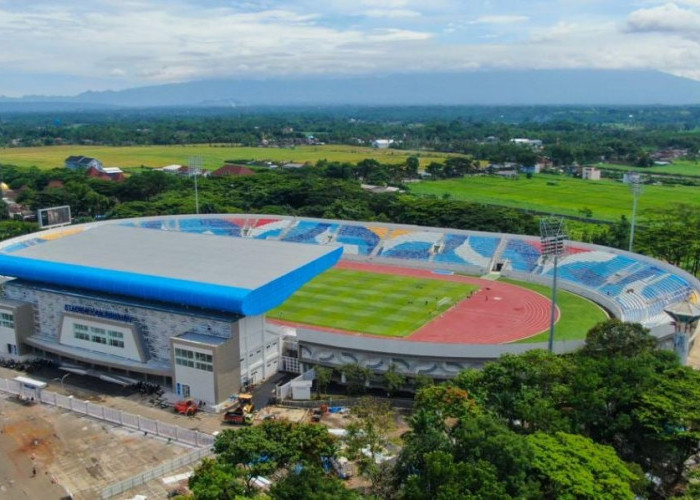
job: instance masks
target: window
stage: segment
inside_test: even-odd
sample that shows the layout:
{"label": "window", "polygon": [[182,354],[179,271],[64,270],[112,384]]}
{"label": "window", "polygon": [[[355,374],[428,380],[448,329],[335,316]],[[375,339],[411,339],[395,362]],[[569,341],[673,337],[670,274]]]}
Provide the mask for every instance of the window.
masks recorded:
{"label": "window", "polygon": [[88,341],[90,340],[90,336],[88,332],[88,327],[84,325],[78,324],[73,324],[73,330],[74,336],[76,339]]}
{"label": "window", "polygon": [[103,345],[108,345],[112,347],[124,348],[124,334],[121,332],[110,330],[108,331],[103,328],[93,326],[89,326],[78,323],[73,323],[73,333],[75,338],[80,340],[89,341]]}
{"label": "window", "polygon": [[213,357],[211,354],[196,352],[184,349],[175,348],[175,363],[178,365],[205,371],[213,372]]}
{"label": "window", "polygon": [[14,329],[15,324],[14,323],[14,315],[11,313],[4,312],[0,313],[0,326]]}

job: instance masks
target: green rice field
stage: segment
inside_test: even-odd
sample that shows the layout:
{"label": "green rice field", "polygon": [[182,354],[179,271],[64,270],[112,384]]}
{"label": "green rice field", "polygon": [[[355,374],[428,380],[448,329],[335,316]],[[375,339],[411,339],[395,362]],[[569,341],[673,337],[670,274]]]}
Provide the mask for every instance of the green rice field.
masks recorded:
{"label": "green rice field", "polygon": [[[540,174],[528,179],[523,175],[516,179],[506,179],[495,176],[475,176],[458,179],[420,182],[411,185],[410,191],[419,195],[449,196],[453,199],[525,209],[541,212],[581,216],[580,210],[587,208],[591,210],[593,219],[612,220],[619,220],[621,215],[631,216],[632,206],[632,195],[628,186],[611,180],[589,181],[561,176],[556,176]],[[700,208],[700,188],[691,186],[658,186],[651,185],[643,187],[638,206],[640,213],[647,209],[666,208],[670,202],[683,202]]]}
{"label": "green rice field", "polygon": [[[600,306],[585,298],[563,290],[557,290],[557,302],[561,315],[559,320],[555,325],[555,340],[583,340],[590,329],[598,323],[608,319],[608,315]],[[532,290],[551,298],[551,288],[547,286],[505,279],[501,278],[501,281]],[[523,343],[547,342],[549,335],[549,330],[533,336],[516,342]]]}
{"label": "green rice field", "polygon": [[281,306],[267,314],[269,318],[369,334],[399,337],[407,336],[478,289],[478,286],[439,280],[391,275],[342,269],[331,269],[315,278],[304,286]]}
{"label": "green rice field", "polygon": [[205,168],[212,170],[221,167],[227,160],[246,160],[281,162],[293,162],[314,164],[320,160],[356,163],[364,159],[372,158],[382,163],[404,163],[407,158],[414,155],[418,157],[422,165],[435,161],[442,162],[447,156],[456,156],[445,153],[418,151],[402,151],[391,149],[375,149],[366,147],[339,145],[301,146],[286,148],[243,147],[212,145],[168,146],[137,146],[121,147],[99,146],[80,146],[71,145],[23,148],[7,148],[0,151],[0,163],[26,167],[35,166],[42,169],[63,167],[65,158],[72,155],[83,155],[97,158],[107,166],[130,168],[148,167],[157,168],[172,164],[187,164],[190,156],[201,156]]}

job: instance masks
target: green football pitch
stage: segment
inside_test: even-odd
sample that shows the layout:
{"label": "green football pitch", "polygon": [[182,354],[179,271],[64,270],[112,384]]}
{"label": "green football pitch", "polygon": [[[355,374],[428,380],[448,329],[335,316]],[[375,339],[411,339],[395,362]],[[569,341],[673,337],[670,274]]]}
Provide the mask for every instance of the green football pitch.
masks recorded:
{"label": "green football pitch", "polygon": [[341,330],[386,336],[407,336],[477,290],[478,286],[440,280],[400,276],[341,269],[330,269],[305,285],[281,306],[267,314],[269,318],[317,326],[336,328]]}

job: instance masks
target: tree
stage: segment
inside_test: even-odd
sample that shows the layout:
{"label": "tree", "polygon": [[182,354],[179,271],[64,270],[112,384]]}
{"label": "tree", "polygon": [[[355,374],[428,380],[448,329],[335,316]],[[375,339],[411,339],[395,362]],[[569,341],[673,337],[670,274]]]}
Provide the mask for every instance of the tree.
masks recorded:
{"label": "tree", "polygon": [[687,464],[689,458],[700,452],[700,376],[700,372],[684,366],[674,366],[661,373],[641,396],[641,400],[632,412],[636,431],[633,439],[636,446],[635,454],[637,461],[649,464],[649,468],[653,475],[662,479],[662,494],[670,495],[686,482]]}
{"label": "tree", "polygon": [[214,459],[205,458],[197,468],[195,472],[189,479],[188,486],[194,494],[194,498],[205,500],[225,500],[245,495],[246,491],[240,470],[235,465],[222,463]]}
{"label": "tree", "polygon": [[361,472],[370,475],[376,468],[375,458],[377,454],[385,450],[389,434],[395,427],[395,414],[390,405],[384,401],[380,401],[370,397],[361,398],[360,403],[351,409],[354,420],[346,427],[347,435],[345,441],[347,446],[346,451],[348,457],[358,461]]}
{"label": "tree", "polygon": [[474,411],[475,407],[475,403],[466,390],[449,384],[440,384],[426,387],[420,390],[415,396],[416,407],[423,408],[429,408],[443,417],[451,417],[456,418]]}
{"label": "tree", "polygon": [[504,355],[496,362],[486,364],[481,372],[470,372],[470,377],[459,377],[456,381],[462,388],[474,393],[484,406],[506,420],[512,428],[527,432],[533,432],[539,429],[551,431],[560,430],[568,430],[570,426],[567,415],[560,410],[568,403],[570,390],[567,384],[574,367],[569,359],[541,350],[533,350],[519,355]]}
{"label": "tree", "polygon": [[324,472],[320,467],[304,467],[297,471],[292,471],[279,481],[275,482],[270,489],[270,495],[273,499],[288,500],[308,499],[313,500],[360,500],[362,496],[346,488],[342,482],[337,478]]}
{"label": "tree", "polygon": [[671,204],[664,208],[645,212],[643,222],[640,226],[636,240],[637,249],[652,256],[684,268],[693,274],[700,272],[700,214],[698,210],[686,204]]}
{"label": "tree", "polygon": [[642,479],[639,473],[632,470],[618,457],[613,448],[595,443],[590,439],[583,436],[558,432],[552,435],[538,432],[527,437],[528,443],[531,447],[534,455],[532,465],[541,483],[544,498],[600,498],[631,499],[635,498],[634,488]]}
{"label": "tree", "polygon": [[358,394],[366,392],[368,383],[372,372],[367,368],[355,363],[348,363],[340,367],[339,370],[343,375],[347,386],[347,390],[349,394]]}
{"label": "tree", "polygon": [[411,156],[406,159],[405,168],[405,173],[406,177],[410,178],[414,178],[418,177],[418,172],[420,164],[419,159],[415,156]]}
{"label": "tree", "polygon": [[384,386],[389,394],[390,395],[394,395],[405,386],[406,382],[406,377],[402,374],[397,371],[396,364],[392,363],[389,368],[384,374]]}
{"label": "tree", "polygon": [[333,369],[326,367],[320,366],[316,366],[314,369],[317,392],[319,396],[323,393],[325,393],[332,379]]}
{"label": "tree", "polygon": [[602,357],[621,356],[629,358],[648,354],[656,350],[657,342],[648,329],[637,323],[626,323],[616,319],[611,319],[600,323],[591,329],[587,334],[585,344],[581,351],[583,355],[594,357]]}
{"label": "tree", "polygon": [[237,430],[225,430],[218,435],[214,444],[215,461],[207,461],[195,470],[189,483],[206,492],[207,498],[230,498],[227,492],[234,491],[249,495],[254,493],[254,479],[259,476],[266,476],[298,465],[304,467],[321,467],[322,457],[333,457],[336,452],[335,438],[329,434],[326,427],[314,424],[297,424],[286,421],[265,421],[261,425]]}

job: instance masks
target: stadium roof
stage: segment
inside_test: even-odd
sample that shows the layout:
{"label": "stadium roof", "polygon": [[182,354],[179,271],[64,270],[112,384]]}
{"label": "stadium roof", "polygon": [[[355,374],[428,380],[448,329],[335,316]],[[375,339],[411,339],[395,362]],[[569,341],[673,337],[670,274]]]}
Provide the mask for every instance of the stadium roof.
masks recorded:
{"label": "stadium roof", "polygon": [[153,230],[115,225],[104,225],[8,253],[0,253],[0,274],[34,281],[166,302],[249,315],[260,314],[279,305],[311,278],[333,266],[342,255],[342,248],[179,232]]}

